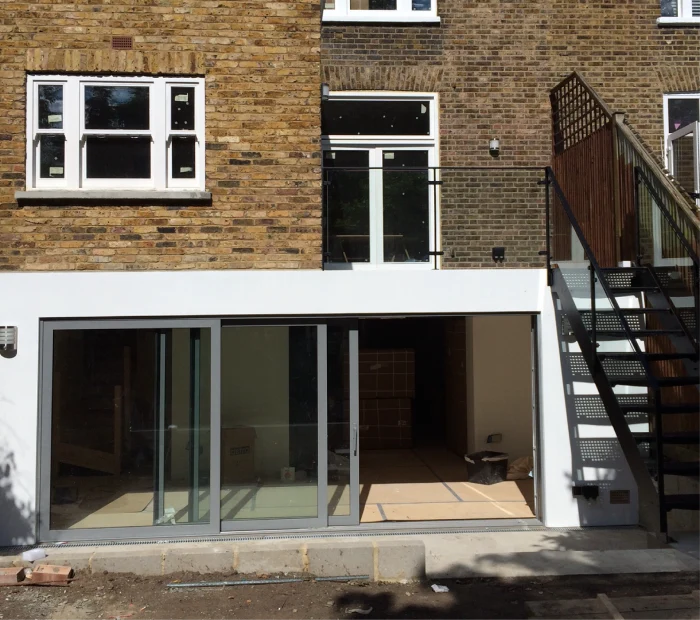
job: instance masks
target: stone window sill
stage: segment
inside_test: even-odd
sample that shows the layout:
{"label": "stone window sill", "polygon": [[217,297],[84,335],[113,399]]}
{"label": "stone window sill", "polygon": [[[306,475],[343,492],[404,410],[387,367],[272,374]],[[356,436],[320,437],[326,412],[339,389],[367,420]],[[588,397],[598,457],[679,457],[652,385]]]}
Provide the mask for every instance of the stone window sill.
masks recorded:
{"label": "stone window sill", "polygon": [[441,17],[433,15],[397,15],[389,17],[381,16],[377,17],[365,14],[359,15],[328,15],[324,13],[322,20],[324,24],[343,23],[383,23],[389,25],[400,23],[412,23],[416,24],[425,23],[441,23]]}
{"label": "stone window sill", "polygon": [[696,17],[659,17],[657,20],[657,26],[680,27],[700,27],[700,18]]}
{"label": "stone window sill", "polygon": [[28,191],[17,191],[14,198],[19,202],[117,202],[132,201],[158,203],[177,201],[178,202],[211,202],[212,192],[187,190],[30,190]]}

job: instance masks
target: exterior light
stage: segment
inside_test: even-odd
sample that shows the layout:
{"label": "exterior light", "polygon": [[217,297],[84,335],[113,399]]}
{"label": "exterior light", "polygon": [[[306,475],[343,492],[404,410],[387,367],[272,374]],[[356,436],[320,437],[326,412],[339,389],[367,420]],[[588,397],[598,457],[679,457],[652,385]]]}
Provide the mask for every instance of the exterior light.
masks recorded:
{"label": "exterior light", "polygon": [[10,354],[17,350],[17,326],[0,326],[0,353]]}
{"label": "exterior light", "polygon": [[329,84],[325,83],[321,83],[321,100],[324,101],[328,101],[330,97],[330,88]]}
{"label": "exterior light", "polygon": [[505,259],[505,247],[492,247],[492,258],[495,263],[503,263]]}
{"label": "exterior light", "polygon": [[492,157],[498,157],[500,153],[500,140],[497,138],[493,138],[489,143],[489,152]]}

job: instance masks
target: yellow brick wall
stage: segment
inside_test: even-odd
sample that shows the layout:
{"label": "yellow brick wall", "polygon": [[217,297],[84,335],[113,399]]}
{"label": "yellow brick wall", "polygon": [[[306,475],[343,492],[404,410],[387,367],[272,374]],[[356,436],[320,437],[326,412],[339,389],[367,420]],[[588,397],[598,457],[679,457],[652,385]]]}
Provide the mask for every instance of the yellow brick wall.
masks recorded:
{"label": "yellow brick wall", "polygon": [[[321,220],[320,135],[320,9],[317,2],[290,0],[270,2],[259,0],[170,0],[164,3],[145,3],[134,0],[27,3],[4,1],[0,17],[0,270],[306,268],[321,268]],[[206,77],[206,188],[213,196],[211,205],[162,203],[130,205],[94,204],[17,204],[13,193],[25,189],[25,92],[27,72],[193,75]],[[111,37],[133,35],[134,51],[111,50]]]}

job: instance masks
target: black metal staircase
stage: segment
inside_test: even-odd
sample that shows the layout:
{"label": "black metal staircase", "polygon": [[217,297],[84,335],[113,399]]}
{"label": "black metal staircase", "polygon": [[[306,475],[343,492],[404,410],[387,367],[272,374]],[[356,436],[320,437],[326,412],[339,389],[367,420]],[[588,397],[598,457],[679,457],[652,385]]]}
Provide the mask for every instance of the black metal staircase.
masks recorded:
{"label": "black metal staircase", "polygon": [[[694,483],[700,474],[700,435],[697,430],[679,429],[673,422],[691,414],[700,414],[699,283],[700,264],[698,257],[659,201],[652,223],[657,233],[661,222],[660,247],[650,247],[644,234],[638,234],[638,259],[633,266],[601,268],[552,170],[547,169],[547,182],[552,198],[548,203],[548,225],[551,211],[556,210],[547,236],[552,288],[561,316],[561,336],[576,342],[580,352],[568,355],[572,376],[592,378],[638,488],[641,523],[653,531],[668,534],[668,513],[672,510],[699,510],[700,496]],[[568,256],[556,256],[551,247],[567,248]],[[669,477],[680,477],[689,482],[687,492],[682,489],[683,484]],[[673,252],[669,253],[666,238],[672,239]],[[577,244],[579,249],[578,257],[572,248]]]}

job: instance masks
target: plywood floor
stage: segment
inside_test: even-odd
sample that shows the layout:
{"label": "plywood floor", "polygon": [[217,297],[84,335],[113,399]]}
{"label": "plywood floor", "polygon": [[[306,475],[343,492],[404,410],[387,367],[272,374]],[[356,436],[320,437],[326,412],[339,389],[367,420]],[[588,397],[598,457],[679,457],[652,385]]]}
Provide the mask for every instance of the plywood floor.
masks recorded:
{"label": "plywood floor", "polygon": [[534,518],[534,480],[508,481],[491,485],[479,485],[466,482],[466,464],[463,459],[440,447],[403,450],[366,451],[360,453],[361,522],[412,521],[488,519]]}

